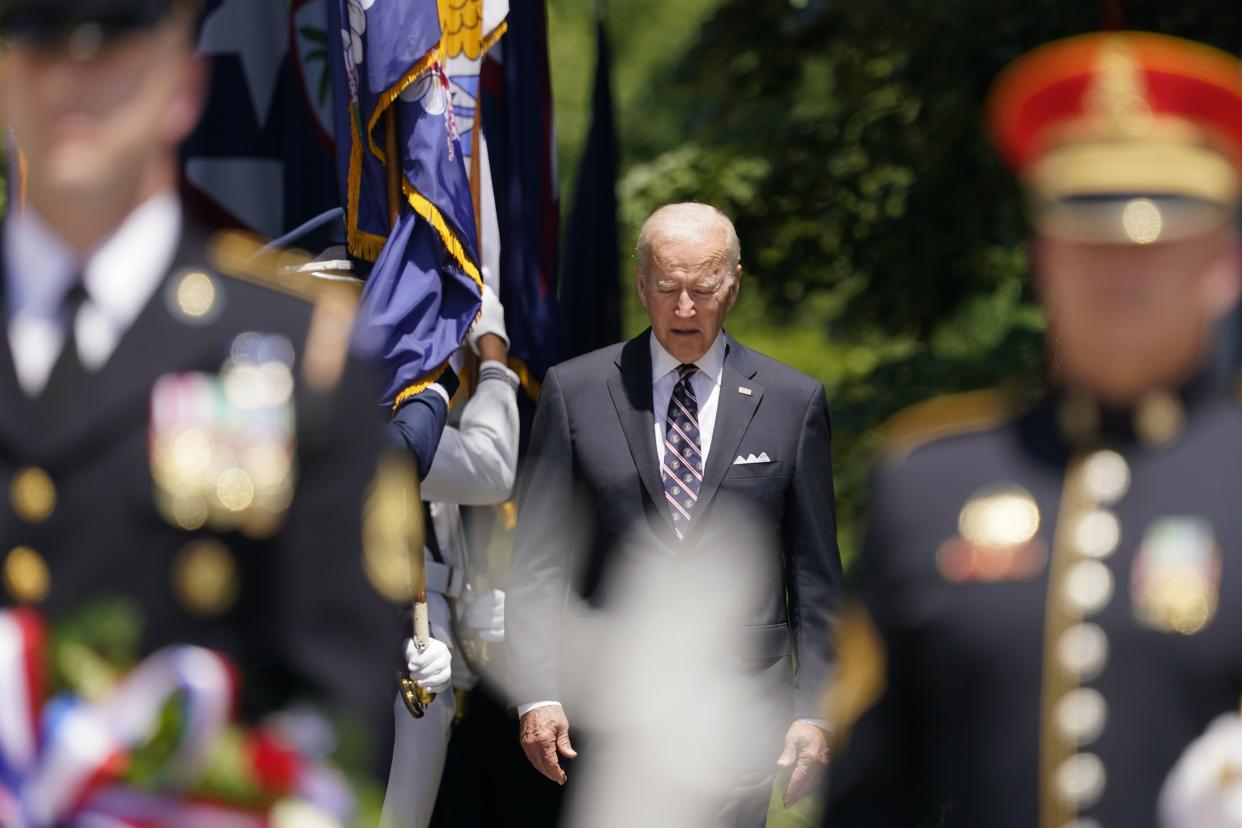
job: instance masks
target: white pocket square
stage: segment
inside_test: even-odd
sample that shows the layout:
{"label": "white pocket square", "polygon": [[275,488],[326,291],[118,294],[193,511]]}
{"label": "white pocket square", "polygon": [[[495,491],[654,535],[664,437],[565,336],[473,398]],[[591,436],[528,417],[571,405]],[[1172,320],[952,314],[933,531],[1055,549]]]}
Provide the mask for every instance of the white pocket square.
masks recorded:
{"label": "white pocket square", "polygon": [[739,455],[735,460],[733,465],[762,464],[772,462],[770,458],[766,452],[762,452],[757,456],[752,453],[745,457]]}

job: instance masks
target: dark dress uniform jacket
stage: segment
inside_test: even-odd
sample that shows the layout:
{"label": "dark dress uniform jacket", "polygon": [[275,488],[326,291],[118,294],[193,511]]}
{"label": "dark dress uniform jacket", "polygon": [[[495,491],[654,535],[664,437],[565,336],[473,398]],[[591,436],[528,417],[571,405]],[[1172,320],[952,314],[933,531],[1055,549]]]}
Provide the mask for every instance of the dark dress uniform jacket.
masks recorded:
{"label": "dark dress uniform jacket", "polygon": [[[0,480],[12,487],[19,469],[42,469],[55,487],[55,505],[46,520],[33,520],[8,497],[0,498],[0,553],[21,545],[34,551],[46,564],[50,582],[35,607],[54,621],[103,599],[122,599],[141,614],[143,653],[178,642],[222,650],[241,670],[243,712],[254,717],[296,699],[318,701],[359,720],[373,737],[377,769],[390,738],[397,612],[368,582],[361,557],[361,520],[363,495],[375,475],[382,440],[371,372],[350,360],[331,387],[312,388],[303,378],[314,305],[302,299],[211,271],[200,239],[188,233],[167,276],[100,370],[55,374],[41,396],[30,400],[18,385],[7,336],[0,336]],[[297,483],[281,529],[273,536],[257,540],[237,532],[180,529],[157,511],[148,443],[152,386],[162,376],[183,372],[219,373],[237,337],[245,332],[284,337],[294,348]],[[202,540],[219,541],[235,578],[236,596],[206,607],[178,583],[178,564]],[[190,272],[209,273],[214,290],[211,309],[192,318],[176,310],[177,281]],[[2,603],[9,605],[29,596],[13,595],[7,581]],[[320,346],[346,348],[347,334]]]}
{"label": "dark dress uniform jacket", "polygon": [[842,668],[841,686],[878,700],[851,729],[831,765],[825,825],[840,828],[899,826],[1153,826],[1160,787],[1181,753],[1221,713],[1236,711],[1242,691],[1242,412],[1235,400],[1198,386],[1182,395],[1131,412],[1094,410],[1084,421],[1081,406],[1058,396],[1044,401],[1019,420],[979,427],[979,405],[941,401],[940,411],[958,408],[949,418],[925,409],[924,435],[947,434],[891,456],[876,473],[859,593],[872,622],[843,622],[843,643],[853,640],[858,659]]}
{"label": "dark dress uniform jacket", "polygon": [[[737,653],[769,683],[772,712],[787,724],[795,717],[817,717],[817,699],[829,659],[825,642],[841,574],[836,538],[828,407],[821,384],[728,338],[713,436],[696,509],[684,541],[674,534],[660,474],[654,434],[649,330],[629,342],[608,347],[557,366],[546,377],[534,425],[521,498],[518,536],[511,572],[506,635],[518,702],[564,699],[561,679],[576,668],[557,659],[557,633],[565,628],[565,604],[590,610],[609,607],[609,592],[620,570],[655,558],[691,562],[740,551],[758,561],[754,600],[736,634]],[[735,458],[766,453],[771,463],[735,464]]]}

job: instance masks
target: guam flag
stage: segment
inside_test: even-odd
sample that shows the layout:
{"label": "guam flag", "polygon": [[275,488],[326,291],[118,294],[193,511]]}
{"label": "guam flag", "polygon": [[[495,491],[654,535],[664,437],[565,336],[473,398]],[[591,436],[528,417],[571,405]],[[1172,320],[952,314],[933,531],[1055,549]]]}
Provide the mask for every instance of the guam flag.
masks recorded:
{"label": "guam flag", "polygon": [[385,365],[385,386],[380,403],[394,408],[429,386],[441,373],[478,313],[482,281],[471,191],[442,59],[440,22],[436,0],[331,0],[329,26],[339,34],[339,47],[331,51],[338,168],[345,197],[348,248],[353,255],[375,263],[361,298],[358,321],[361,346],[378,355]]}
{"label": "guam flag", "polygon": [[[183,148],[185,197],[195,218],[212,226],[242,226],[268,237],[277,237],[339,206],[340,197],[336,180],[331,92],[328,61],[327,0],[204,0],[198,42],[200,52],[211,60],[211,91],[198,127]],[[299,243],[315,250],[340,242],[339,234],[326,231]]]}

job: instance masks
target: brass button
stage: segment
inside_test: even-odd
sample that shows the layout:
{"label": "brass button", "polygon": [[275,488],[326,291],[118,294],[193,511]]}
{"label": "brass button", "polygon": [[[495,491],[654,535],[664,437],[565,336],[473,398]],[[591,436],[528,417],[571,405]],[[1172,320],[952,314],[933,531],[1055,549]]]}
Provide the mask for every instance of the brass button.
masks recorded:
{"label": "brass button", "polygon": [[1172,443],[1181,435],[1185,425],[1185,411],[1180,400],[1172,395],[1164,392],[1158,392],[1149,395],[1140,403],[1134,415],[1134,426],[1139,439],[1148,446],[1154,448],[1162,448]]}
{"label": "brass button", "polygon": [[1080,687],[1069,692],[1058,701],[1054,713],[1055,720],[1061,733],[1070,741],[1079,745],[1087,744],[1097,739],[1103,730],[1107,715],[1107,703],[1098,691],[1089,687]]}
{"label": "brass button", "polygon": [[46,521],[54,511],[56,503],[56,489],[47,473],[36,467],[27,467],[16,472],[11,480],[10,497],[13,510],[20,519],[30,523],[40,523]]}
{"label": "brass button", "polygon": [[1113,513],[1106,510],[1096,509],[1084,513],[1077,517],[1073,525],[1072,536],[1074,546],[1083,555],[1091,558],[1102,559],[1112,554],[1119,544],[1121,531],[1119,521]]}
{"label": "brass button", "polygon": [[1103,630],[1095,624],[1086,623],[1073,626],[1066,630],[1059,638],[1056,647],[1058,659],[1063,669],[1080,681],[1090,681],[1099,675],[1106,663],[1108,652],[1108,639]]}
{"label": "brass button", "polygon": [[236,602],[240,589],[240,578],[233,556],[224,544],[216,540],[200,540],[191,543],[182,549],[173,563],[172,572],[172,585],[175,595],[188,612],[194,615],[206,617],[218,616],[228,611]]}
{"label": "brass button", "polygon": [[4,579],[7,592],[19,603],[38,603],[45,599],[50,589],[51,580],[48,568],[42,557],[33,549],[27,546],[18,546],[10,551],[4,563]]}
{"label": "brass button", "polygon": [[1104,791],[1106,782],[1106,775],[1103,763],[1095,754],[1078,754],[1066,759],[1056,770],[1056,784],[1058,793],[1064,802],[1076,808],[1086,808],[1098,802]]}
{"label": "brass button", "polygon": [[185,320],[200,320],[208,316],[215,306],[216,300],[216,288],[213,279],[203,272],[191,272],[184,275],[177,284],[175,294],[176,306]]}
{"label": "brass button", "polygon": [[1103,609],[1113,595],[1114,584],[1112,573],[1104,564],[1093,560],[1085,560],[1074,564],[1066,574],[1062,594],[1066,602],[1084,616],[1096,613]]}
{"label": "brass button", "polygon": [[1087,457],[1082,466],[1082,479],[1083,487],[1089,495],[1100,503],[1109,504],[1114,503],[1124,496],[1130,486],[1130,471],[1126,460],[1117,452],[1110,450],[1099,450]]}

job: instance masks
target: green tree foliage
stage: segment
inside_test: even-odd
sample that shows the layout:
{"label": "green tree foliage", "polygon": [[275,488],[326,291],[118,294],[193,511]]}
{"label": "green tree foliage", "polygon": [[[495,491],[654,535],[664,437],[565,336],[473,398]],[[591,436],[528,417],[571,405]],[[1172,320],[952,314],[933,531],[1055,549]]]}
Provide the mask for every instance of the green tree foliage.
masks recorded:
{"label": "green tree foliage", "polygon": [[876,425],[903,406],[942,393],[1018,380],[1040,383],[1044,365],[1043,320],[1027,276],[1026,229],[1019,190],[992,150],[984,128],[986,92],[1001,67],[1037,44],[1121,21],[1125,26],[1193,37],[1235,52],[1242,44],[1242,20],[1229,2],[1030,3],[1017,0],[908,0],[886,3],[852,0],[725,0],[705,23],[669,81],[671,99],[693,102],[664,153],[630,167],[621,185],[625,224],[630,237],[651,209],[670,200],[691,199],[713,202],[736,219],[748,277],[730,328],[747,342],[824,380],[832,406],[843,552],[849,561],[856,551]]}

